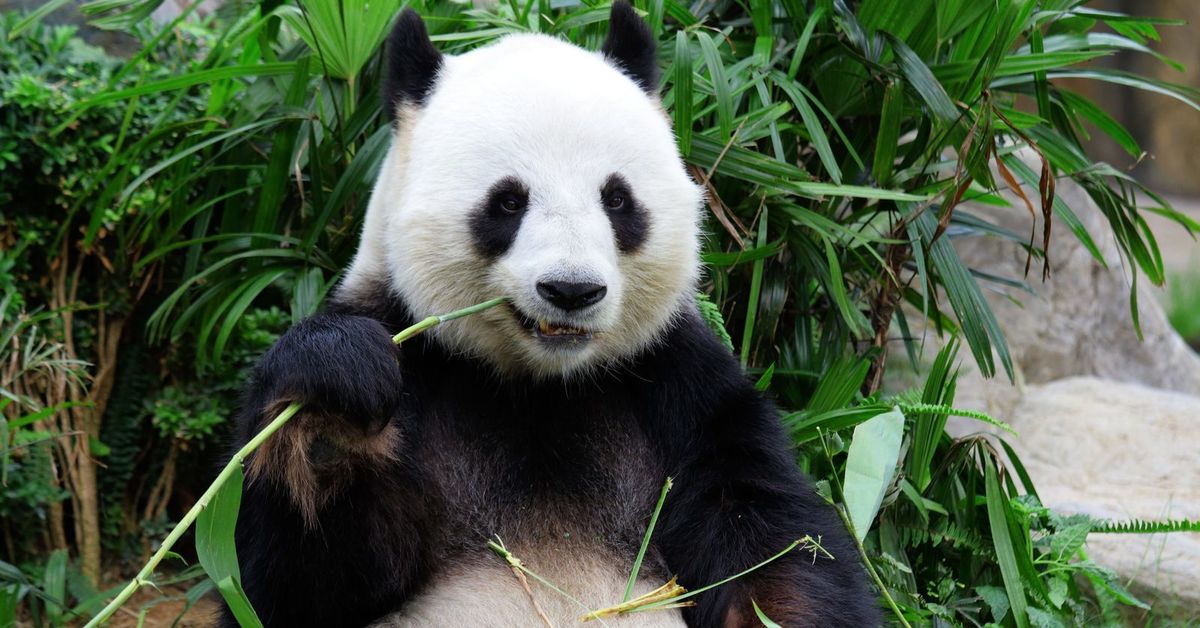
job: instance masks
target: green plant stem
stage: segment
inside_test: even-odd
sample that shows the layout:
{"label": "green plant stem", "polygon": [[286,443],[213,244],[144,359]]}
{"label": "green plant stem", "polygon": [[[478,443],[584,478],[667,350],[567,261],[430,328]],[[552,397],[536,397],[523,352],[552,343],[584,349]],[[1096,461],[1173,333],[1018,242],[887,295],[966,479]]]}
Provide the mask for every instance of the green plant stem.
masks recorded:
{"label": "green plant stem", "polygon": [[298,412],[302,406],[298,403],[293,403],[286,408],[260,432],[238,450],[197,502],[184,516],[163,541],[160,547],[139,572],[121,591],[117,596],[86,624],[85,628],[93,628],[110,618],[142,585],[150,583],[150,578],[155,568],[170,551],[176,541],[183,535],[236,469],[240,467],[244,459]]}
{"label": "green plant stem", "polygon": [[[303,407],[299,402],[288,406],[266,426],[237,451],[194,505],[176,525],[163,541],[160,547],[132,580],[98,613],[84,627],[94,628],[106,621],[142,586],[151,583],[150,578],[158,565],[167,555],[173,546],[183,535],[243,461],[294,416]],[[443,315],[429,317],[401,331],[393,337],[393,342],[397,344],[441,323],[477,313],[505,302],[505,298],[498,298]]]}
{"label": "green plant stem", "polygon": [[874,583],[900,623],[906,628],[912,627],[905,617],[875,569],[856,533],[853,524],[848,517],[844,508],[840,506],[834,506],[854,541],[862,561]]}
{"label": "green plant stem", "polygon": [[393,342],[399,344],[411,337],[442,323],[478,313],[503,303],[508,299],[502,298],[497,298],[445,314],[428,317],[405,329],[393,336]]}
{"label": "green plant stem", "polygon": [[820,551],[829,556],[828,552],[809,536],[806,536],[793,542],[775,555],[761,562],[738,573],[721,580],[672,598],[633,609],[628,612],[640,612],[654,610],[678,603],[686,599],[690,598],[744,576],[757,570],[771,563],[787,554],[799,546],[813,547],[815,551]]}
{"label": "green plant stem", "polygon": [[672,478],[667,477],[652,515],[637,555],[635,559],[622,601],[622,603],[627,602],[631,599],[633,590],[646,552],[667,494],[672,487]]}

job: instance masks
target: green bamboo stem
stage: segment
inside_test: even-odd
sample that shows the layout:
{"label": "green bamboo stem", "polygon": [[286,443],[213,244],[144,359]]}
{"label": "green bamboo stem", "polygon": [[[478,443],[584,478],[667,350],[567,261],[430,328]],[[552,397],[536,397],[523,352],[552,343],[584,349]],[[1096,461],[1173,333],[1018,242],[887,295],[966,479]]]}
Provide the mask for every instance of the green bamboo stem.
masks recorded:
{"label": "green bamboo stem", "polygon": [[652,515],[641,545],[635,559],[622,599],[622,603],[630,601],[648,546],[668,492],[672,488],[673,482],[671,477],[667,477]]}
{"label": "green bamboo stem", "polygon": [[156,567],[209,503],[232,474],[242,463],[244,459],[290,419],[301,409],[301,404],[293,403],[286,408],[270,423],[237,452],[195,504],[184,516],[163,541],[160,547],[138,573],[122,590],[117,596],[86,624],[85,628],[93,628],[110,618],[142,585],[150,583],[149,579]]}
{"label": "green bamboo stem", "polygon": [[[293,403],[288,406],[275,418],[236,452],[192,508],[181,519],[163,541],[160,547],[132,580],[98,613],[84,627],[94,628],[106,621],[144,585],[152,584],[150,578],[158,565],[206,507],[237,468],[241,466],[244,460],[278,430],[302,408],[302,403]],[[498,298],[442,315],[429,317],[399,332],[391,339],[397,344],[444,322],[471,315],[503,303],[506,299]]]}
{"label": "green bamboo stem", "polygon": [[806,536],[793,542],[775,555],[761,562],[738,573],[721,580],[672,598],[631,609],[627,612],[641,612],[662,609],[720,586],[751,573],[777,560],[798,547],[825,554],[829,558],[833,558],[819,543],[810,536]]}
{"label": "green bamboo stem", "polygon": [[913,628],[895,601],[873,565],[862,543],[855,532],[853,524],[845,510],[841,505],[835,505],[835,509],[855,542],[859,555],[873,582],[885,600],[897,619],[904,628]]}
{"label": "green bamboo stem", "polygon": [[442,323],[478,313],[503,303],[508,299],[502,298],[497,298],[445,314],[428,317],[405,329],[393,336],[393,342],[399,344],[411,337]]}

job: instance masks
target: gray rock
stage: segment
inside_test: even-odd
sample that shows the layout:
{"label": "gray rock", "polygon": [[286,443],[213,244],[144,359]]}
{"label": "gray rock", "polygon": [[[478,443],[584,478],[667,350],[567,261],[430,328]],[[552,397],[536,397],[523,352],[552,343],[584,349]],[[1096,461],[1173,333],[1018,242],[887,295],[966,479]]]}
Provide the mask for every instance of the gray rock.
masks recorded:
{"label": "gray rock", "polygon": [[[1059,197],[1079,216],[1109,266],[1101,266],[1060,221],[1052,223],[1054,237],[1050,248],[1051,278],[1042,283],[1037,259],[1027,281],[1036,294],[992,291],[987,297],[1005,331],[1014,361],[1025,384],[1042,383],[1078,375],[1092,375],[1113,381],[1137,383],[1161,389],[1200,394],[1200,358],[1171,327],[1148,281],[1142,276],[1138,283],[1138,306],[1143,337],[1140,341],[1130,319],[1130,272],[1124,264],[1105,218],[1084,190],[1076,184],[1063,181],[1058,190]],[[955,247],[968,265],[1002,277],[1022,278],[1027,253],[1014,242],[988,237],[956,238]],[[1030,233],[1030,218],[1019,199],[1012,198],[1014,208],[970,206],[963,208],[1019,234]]]}
{"label": "gray rock", "polygon": [[[1200,518],[1200,463],[1197,419],[1200,415],[1200,397],[1092,377],[1074,377],[1028,388],[1009,419],[1020,437],[1008,438],[1031,476],[1045,505],[1061,513],[1083,513],[1098,518],[1121,520],[1136,519]],[[1200,605],[1200,534],[1176,533],[1153,535],[1091,535],[1086,549],[1095,562],[1109,567],[1139,587],[1190,605]]]}

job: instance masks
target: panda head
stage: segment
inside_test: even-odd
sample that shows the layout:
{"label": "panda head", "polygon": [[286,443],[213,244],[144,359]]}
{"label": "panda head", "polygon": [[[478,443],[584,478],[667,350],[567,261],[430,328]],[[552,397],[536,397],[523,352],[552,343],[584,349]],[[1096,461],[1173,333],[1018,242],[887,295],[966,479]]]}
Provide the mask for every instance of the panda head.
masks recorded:
{"label": "panda head", "polygon": [[388,40],[384,105],[393,118],[393,138],[370,202],[360,249],[342,287],[340,297],[352,299],[376,285],[388,285],[418,318],[458,309],[502,295],[510,303],[438,329],[437,339],[451,350],[482,358],[501,371],[557,377],[610,366],[653,344],[689,302],[698,274],[699,223],[703,194],[688,175],[678,153],[669,120],[658,99],[654,38],[628,3],[613,4],[609,33],[600,52],[590,52],[545,35],[513,35],[459,56],[443,56],[432,46],[422,21],[411,9],[401,14]]}

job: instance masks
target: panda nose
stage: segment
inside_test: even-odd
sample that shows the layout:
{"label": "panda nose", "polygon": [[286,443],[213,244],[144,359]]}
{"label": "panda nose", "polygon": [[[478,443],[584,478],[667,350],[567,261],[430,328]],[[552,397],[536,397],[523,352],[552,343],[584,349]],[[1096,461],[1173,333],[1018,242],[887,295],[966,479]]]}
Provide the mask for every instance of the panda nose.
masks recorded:
{"label": "panda nose", "polygon": [[537,282],[536,288],[539,295],[552,304],[564,310],[571,311],[592,305],[603,299],[607,291],[606,285],[584,282],[548,281]]}

